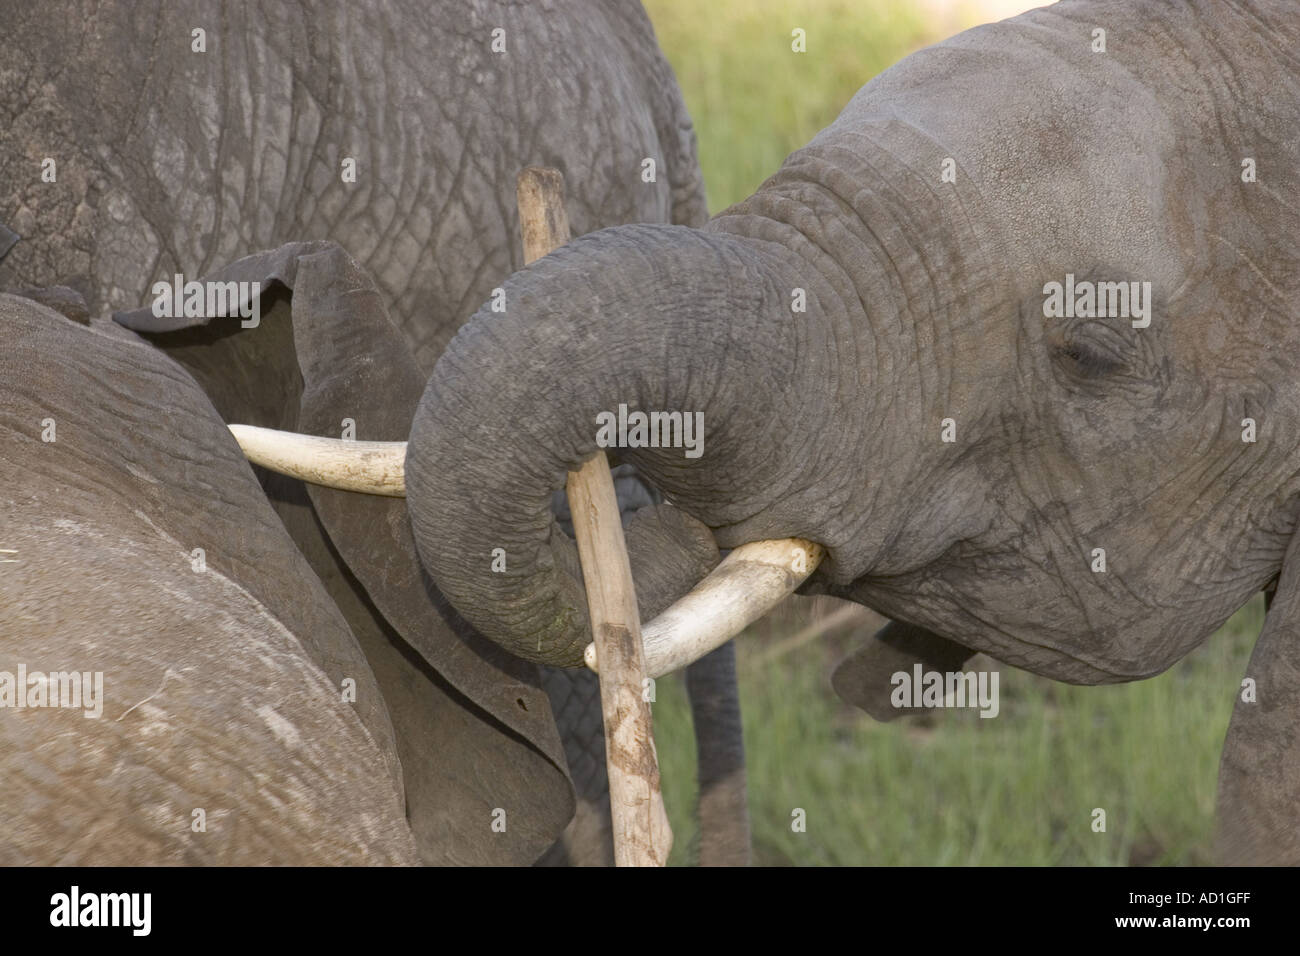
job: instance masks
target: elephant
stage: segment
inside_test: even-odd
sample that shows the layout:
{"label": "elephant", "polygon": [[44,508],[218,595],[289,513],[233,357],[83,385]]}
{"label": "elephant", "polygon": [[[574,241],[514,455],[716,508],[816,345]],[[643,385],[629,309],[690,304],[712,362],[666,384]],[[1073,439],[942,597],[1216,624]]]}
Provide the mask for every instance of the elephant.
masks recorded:
{"label": "elephant", "polygon": [[[19,291],[83,322],[151,301],[155,282],[230,274],[267,284],[261,328],[232,334],[230,325],[198,323],[149,336],[199,381],[225,420],[340,433],[349,418],[362,439],[404,437],[426,378],[457,328],[523,260],[513,196],[516,172],[534,162],[559,167],[570,182],[567,210],[575,233],[638,221],[703,225],[707,209],[690,119],[647,17],[637,0],[564,0],[544,6],[481,0],[433,3],[250,2],[213,12],[200,3],[2,5],[6,30],[0,78],[0,289]],[[418,563],[402,506],[315,490],[258,470],[275,510],[365,651],[392,719],[404,775],[407,812],[425,863],[612,862],[597,681],[586,671],[540,669],[483,641],[429,582]],[[734,656],[725,648],[699,664],[691,680],[700,758],[701,863],[744,863],[749,854]],[[646,587],[647,609],[666,602],[718,557],[713,546],[689,548],[685,564],[662,575],[667,591]],[[342,303],[318,256],[340,282],[375,290],[382,301]],[[669,511],[661,522],[642,517],[652,535],[673,536],[678,527]],[[312,259],[310,292],[293,289],[302,259]],[[640,481],[628,474],[619,483],[631,501],[646,496]]]}
{"label": "elephant", "polygon": [[[1259,695],[1237,701],[1220,762],[1219,853],[1226,863],[1300,863],[1297,673],[1300,669],[1300,322],[1299,75],[1300,17],[1283,0],[1064,0],[920,50],[865,84],[835,120],[745,199],[702,225],[617,225],[579,238],[508,279],[505,315],[483,306],[441,355],[416,409],[404,455],[404,484],[418,555],[441,592],[482,635],[522,657],[557,666],[578,664],[591,637],[569,539],[556,532],[548,501],[568,473],[610,443],[609,417],[632,410],[701,420],[695,445],[616,438],[613,445],[683,516],[682,529],[723,549],[792,536],[821,545],[827,556],[802,588],[868,605],[896,622],[836,672],[836,689],[869,709],[882,701],[889,672],[908,662],[953,666],[975,652],[1062,682],[1100,684],[1143,679],[1171,667],[1262,588],[1273,597],[1247,673]],[[489,541],[510,556],[509,573],[493,574],[462,556]]]}
{"label": "elephant", "polygon": [[373,675],[349,627],[285,529],[202,390],[175,362],[111,321],[86,326],[30,299],[1,294],[0,427],[6,450],[0,462],[0,628],[5,645],[0,687],[0,760],[8,794],[0,803],[0,864],[247,864],[416,863],[417,847],[403,812],[402,777],[392,725]]}

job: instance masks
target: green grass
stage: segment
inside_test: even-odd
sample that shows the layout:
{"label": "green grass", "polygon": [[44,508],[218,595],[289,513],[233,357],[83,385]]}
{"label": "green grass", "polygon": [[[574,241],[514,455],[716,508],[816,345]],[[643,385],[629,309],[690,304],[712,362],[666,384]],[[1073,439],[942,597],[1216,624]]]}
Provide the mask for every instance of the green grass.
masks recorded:
{"label": "green grass", "polygon": [[[1014,669],[1000,668],[1000,714],[985,720],[974,711],[943,710],[882,725],[838,700],[828,680],[835,661],[870,635],[850,629],[770,661],[759,661],[760,652],[808,618],[807,600],[757,625],[739,639],[739,672],[744,716],[755,862],[760,864],[1159,865],[1210,863],[1218,756],[1237,691],[1264,614],[1259,596],[1208,642],[1160,677],[1130,684],[1086,688],[1059,684]],[[683,681],[673,676],[658,683],[654,720],[667,804],[675,836],[672,863],[683,866],[696,860],[694,743]],[[806,833],[792,832],[791,813],[797,807],[806,811]],[[1106,810],[1106,833],[1092,832],[1092,810]]]}
{"label": "green grass", "polygon": [[[1135,684],[1088,688],[1055,684],[1018,671],[1001,670],[1001,715],[982,720],[973,711],[944,711],[883,725],[840,703],[828,684],[832,665],[869,634],[836,633],[769,663],[758,658],[763,649],[807,623],[810,602],[780,610],[740,639],[740,679],[745,721],[755,861],[762,864],[1192,864],[1209,862],[1218,756],[1241,676],[1262,620],[1262,601],[1256,599],[1210,641],[1162,676]],[[831,122],[863,82],[908,53],[973,20],[973,9],[941,28],[925,22],[915,3],[878,0],[779,2],[768,0],[644,0],[665,51],[674,67],[695,123],[711,209],[718,211],[750,194],[792,152]],[[654,714],[666,799],[675,835],[674,865],[696,860],[694,744],[682,681],[660,680]],[[807,30],[808,53],[791,53],[791,30]],[[1095,834],[1091,827],[1093,807],[1106,809],[1107,831]],[[791,812],[806,810],[807,832],[791,832]]]}
{"label": "green grass", "polygon": [[[644,0],[662,47],[675,70],[695,125],[711,211],[716,212],[746,197],[792,153],[828,125],[865,81],[911,51],[941,38],[912,3],[887,0],[806,0],[791,2],[764,0]],[[792,52],[792,31],[797,27],[806,31],[806,53]]]}

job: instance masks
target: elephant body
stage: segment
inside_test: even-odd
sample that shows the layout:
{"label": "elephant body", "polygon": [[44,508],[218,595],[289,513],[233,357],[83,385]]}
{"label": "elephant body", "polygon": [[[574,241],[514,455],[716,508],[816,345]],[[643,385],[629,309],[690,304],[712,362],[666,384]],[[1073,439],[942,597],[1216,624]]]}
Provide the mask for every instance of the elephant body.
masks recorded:
{"label": "elephant body", "polygon": [[[10,796],[0,802],[0,863],[88,864],[127,860],[139,864],[321,864],[345,859],[389,864],[416,862],[416,848],[403,814],[401,770],[384,700],[354,637],[281,524],[204,394],[174,362],[110,322],[87,328],[27,299],[0,294],[5,347],[0,353],[0,431],[8,449],[0,458],[0,549],[0,616],[5,672],[103,674],[98,715],[67,707],[0,707],[0,763]],[[16,689],[32,702],[36,683]]]}
{"label": "elephant body", "polygon": [[[703,223],[707,214],[692,128],[672,74],[638,0],[573,0],[536,4],[480,0],[457,2],[242,2],[217,9],[200,2],[93,3],[86,0],[57,8],[7,4],[0,100],[7,108],[0,141],[0,219],[23,239],[0,264],[0,287],[69,285],[82,293],[94,314],[138,307],[154,280],[206,275],[242,256],[292,241],[328,239],[339,243],[373,275],[426,373],[456,329],[503,278],[523,265],[514,195],[516,173],[528,164],[555,166],[571,184],[567,211],[575,234],[623,222]],[[54,159],[56,184],[41,181],[45,159]],[[643,159],[655,160],[655,181],[643,182]]]}

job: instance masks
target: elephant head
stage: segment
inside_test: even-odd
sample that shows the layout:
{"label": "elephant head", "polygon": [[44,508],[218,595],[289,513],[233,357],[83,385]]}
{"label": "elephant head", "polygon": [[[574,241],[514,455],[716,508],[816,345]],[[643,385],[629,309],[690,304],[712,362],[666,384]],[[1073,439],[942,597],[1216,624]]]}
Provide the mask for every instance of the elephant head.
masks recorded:
{"label": "elephant head", "polygon": [[[1163,671],[1275,575],[1291,528],[1293,449],[1287,440],[1295,330],[1287,297],[1293,219],[1220,168],[1236,145],[1204,130],[1197,110],[1236,108],[1246,137],[1262,136],[1277,117],[1254,116],[1224,89],[1172,112],[1162,94],[1175,67],[1160,40],[1147,40],[1144,94],[1120,74],[1132,61],[1075,44],[1075,11],[1140,23],[1141,11],[1070,3],[967,34],[912,57],[866,86],[837,120],[751,197],[699,230],[646,226],[611,229],[581,239],[506,284],[510,314],[476,317],[443,354],[413,423],[406,475],[416,536],[435,581],[489,634],[544,659],[574,663],[584,644],[581,615],[543,505],[566,471],[597,448],[599,415],[620,407],[702,414],[704,452],[696,459],[677,447],[624,451],[677,506],[709,526],[722,547],[790,534],[823,543],[829,554],[816,583],[1055,678],[1090,683],[1138,678]],[[1055,314],[1051,285],[1150,289],[1149,324],[1131,314]],[[486,578],[451,558],[477,540],[517,555],[518,574]],[[1246,29],[1224,38],[1243,61],[1268,51],[1268,37]],[[1068,75],[1048,90],[1012,88],[1008,75],[1052,70]],[[1255,442],[1243,442],[1241,420],[1266,416],[1275,426]],[[1190,40],[1216,28],[1189,13],[1179,25]],[[1282,166],[1284,142],[1261,154]]]}
{"label": "elephant head", "polygon": [[[794,154],[755,194],[702,227],[623,226],[585,236],[515,275],[504,287],[506,313],[483,308],[443,353],[415,413],[405,457],[407,500],[420,557],[443,593],[483,634],[529,660],[577,665],[589,640],[571,541],[557,531],[548,502],[567,474],[603,446],[609,417],[629,410],[699,416],[704,430],[694,448],[631,441],[618,452],[724,548],[790,535],[820,543],[828,555],[807,588],[855,599],[906,623],[945,655],[954,641],[1050,678],[1091,685],[1156,675],[1206,638],[1255,592],[1281,579],[1255,659],[1272,704],[1236,716],[1224,760],[1224,803],[1239,832],[1228,842],[1249,858],[1297,858],[1300,848],[1291,823],[1300,767],[1282,754],[1300,712],[1296,699],[1300,490],[1300,215],[1294,202],[1300,79],[1289,57],[1300,35],[1284,3],[1209,4],[1067,0],[918,52],[866,85],[831,126]],[[493,575],[479,557],[500,547],[509,570]]]}

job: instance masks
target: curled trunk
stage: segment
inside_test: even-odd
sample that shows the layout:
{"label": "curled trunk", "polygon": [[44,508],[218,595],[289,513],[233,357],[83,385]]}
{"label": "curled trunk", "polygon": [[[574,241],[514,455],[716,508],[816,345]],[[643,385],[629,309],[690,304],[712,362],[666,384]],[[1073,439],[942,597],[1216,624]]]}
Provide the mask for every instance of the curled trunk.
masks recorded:
{"label": "curled trunk", "polygon": [[[710,528],[723,547],[776,535],[824,539],[839,498],[814,478],[844,437],[816,427],[834,393],[833,342],[819,304],[834,297],[819,275],[774,244],[677,227],[631,226],[586,236],[516,275],[505,285],[506,313],[483,310],[458,335],[439,362],[414,419],[406,465],[409,508],[423,562],[446,595],[481,632],[525,659],[577,667],[590,638],[575,548],[551,517],[550,494],[564,485],[566,474],[596,453],[601,421],[636,411],[677,413],[703,425],[693,447],[623,447],[615,450],[681,509],[672,518],[628,526],[628,545],[633,564],[647,570],[636,582],[643,616],[654,613],[681,594],[679,575],[669,573],[706,545]],[[805,289],[809,314],[791,314],[792,291]]]}

